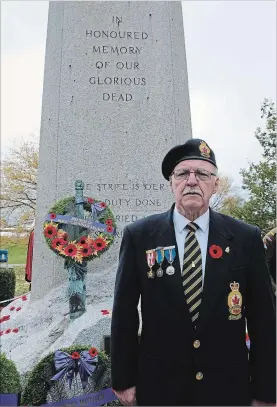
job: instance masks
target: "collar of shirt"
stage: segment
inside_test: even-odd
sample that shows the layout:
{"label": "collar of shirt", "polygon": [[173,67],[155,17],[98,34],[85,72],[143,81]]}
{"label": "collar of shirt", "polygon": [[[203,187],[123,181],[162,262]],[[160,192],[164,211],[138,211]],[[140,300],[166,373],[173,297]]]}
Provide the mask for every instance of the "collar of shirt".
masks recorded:
{"label": "collar of shirt", "polygon": [[[191,221],[179,213],[175,205],[173,213],[173,221],[175,228],[178,233],[181,233],[185,228]],[[194,221],[204,233],[205,233],[208,227],[210,218],[210,213],[209,208],[205,213],[195,220]]]}

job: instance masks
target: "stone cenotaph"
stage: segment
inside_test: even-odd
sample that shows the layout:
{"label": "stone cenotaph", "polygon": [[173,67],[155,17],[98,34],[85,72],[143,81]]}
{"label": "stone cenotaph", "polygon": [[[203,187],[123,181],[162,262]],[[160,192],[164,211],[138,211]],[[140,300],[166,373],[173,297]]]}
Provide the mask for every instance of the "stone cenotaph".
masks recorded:
{"label": "stone cenotaph", "polygon": [[[86,1],[50,1],[49,6],[49,16],[46,49],[39,158],[37,203],[32,283],[31,300],[23,301],[19,298],[12,305],[20,308],[20,312],[14,312],[7,327],[19,329],[16,335],[2,335],[0,349],[10,355],[22,375],[29,371],[38,361],[52,351],[76,344],[86,344],[97,347],[103,347],[103,336],[110,334],[110,311],[112,307],[114,283],[123,228],[131,222],[151,214],[167,210],[174,200],[168,186],[162,176],[161,165],[163,157],[171,147],[191,137],[191,122],[181,2],[139,1],[124,2]],[[67,272],[64,268],[64,260],[51,251],[46,243],[43,230],[45,218],[56,201],[75,195],[75,183],[78,179],[77,185],[82,185],[82,196],[101,201],[111,209],[117,225],[115,242],[107,252],[87,264],[85,300],[87,309],[75,321],[69,318],[68,300],[66,296]]]}
{"label": "stone cenotaph", "polygon": [[56,1],[49,3],[49,13],[44,78],[38,180],[38,188],[32,284],[32,301],[43,298],[49,291],[66,280],[67,274],[63,267],[63,260],[50,251],[45,242],[42,225],[46,214],[56,201],[74,194],[74,180],[82,180],[84,184],[84,196],[100,199],[110,206],[116,218],[117,232],[114,246],[100,258],[88,264],[89,274],[113,266],[115,272],[122,232],[125,225],[147,215],[167,210],[172,202],[172,196],[161,172],[161,161],[166,152],[173,146],[191,137],[191,126],[187,71],[181,2],[134,1],[130,2]]}

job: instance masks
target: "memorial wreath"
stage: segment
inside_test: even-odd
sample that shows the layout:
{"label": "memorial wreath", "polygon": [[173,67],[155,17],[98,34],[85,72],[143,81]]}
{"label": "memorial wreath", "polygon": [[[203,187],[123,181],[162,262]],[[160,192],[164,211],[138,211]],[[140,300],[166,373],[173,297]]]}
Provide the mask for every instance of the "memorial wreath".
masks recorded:
{"label": "memorial wreath", "polygon": [[[69,208],[76,204],[76,198],[70,197],[58,201],[54,204],[47,215],[43,226],[43,230],[46,241],[49,248],[69,262],[76,262],[81,264],[85,261],[89,261],[99,257],[110,247],[114,240],[115,232],[115,220],[111,210],[104,202],[91,198],[83,198],[82,202],[77,203],[83,205],[84,212],[88,214],[85,219],[75,216],[70,215]],[[74,226],[74,237],[70,236],[67,225]],[[80,233],[76,235],[76,230],[79,225]]]}

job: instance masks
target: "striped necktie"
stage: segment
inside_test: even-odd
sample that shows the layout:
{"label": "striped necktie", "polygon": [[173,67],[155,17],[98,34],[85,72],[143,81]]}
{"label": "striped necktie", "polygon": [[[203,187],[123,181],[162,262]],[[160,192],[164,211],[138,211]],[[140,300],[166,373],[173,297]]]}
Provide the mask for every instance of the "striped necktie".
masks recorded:
{"label": "striped necktie", "polygon": [[182,282],[184,289],[184,293],[185,299],[188,305],[190,314],[194,327],[196,327],[196,321],[199,315],[199,307],[201,303],[202,289],[202,260],[200,247],[197,239],[195,233],[198,227],[195,223],[191,222],[186,227],[189,231],[186,237],[185,242],[184,259],[183,263]]}

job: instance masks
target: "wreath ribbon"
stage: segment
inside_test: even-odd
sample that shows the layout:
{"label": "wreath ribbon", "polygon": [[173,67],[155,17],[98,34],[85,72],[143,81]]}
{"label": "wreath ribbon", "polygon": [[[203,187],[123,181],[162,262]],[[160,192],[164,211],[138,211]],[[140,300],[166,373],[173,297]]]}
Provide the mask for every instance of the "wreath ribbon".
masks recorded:
{"label": "wreath ribbon", "polygon": [[88,379],[96,369],[96,365],[98,362],[98,356],[92,357],[87,350],[80,353],[80,358],[76,360],[71,357],[71,355],[65,352],[59,350],[55,352],[54,358],[55,368],[59,372],[50,379],[54,381],[60,380],[66,375],[70,390],[72,384],[73,378],[79,373],[83,389],[85,389],[88,383]]}
{"label": "wreath ribbon", "polygon": [[63,215],[57,214],[55,219],[51,218],[51,214],[47,214],[45,218],[46,221],[51,221],[51,222],[67,224],[76,225],[87,228],[87,229],[99,231],[103,231],[112,235],[116,235],[116,230],[117,229],[113,228],[112,232],[107,231],[107,225],[105,224],[88,219],[82,219],[68,215]]}

